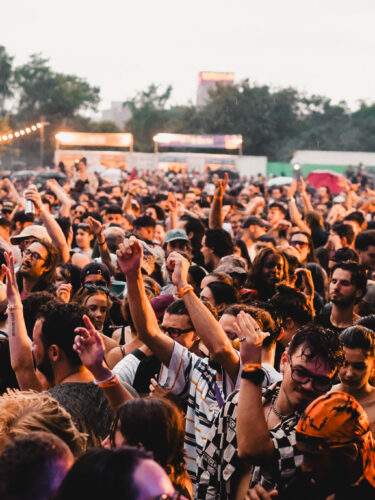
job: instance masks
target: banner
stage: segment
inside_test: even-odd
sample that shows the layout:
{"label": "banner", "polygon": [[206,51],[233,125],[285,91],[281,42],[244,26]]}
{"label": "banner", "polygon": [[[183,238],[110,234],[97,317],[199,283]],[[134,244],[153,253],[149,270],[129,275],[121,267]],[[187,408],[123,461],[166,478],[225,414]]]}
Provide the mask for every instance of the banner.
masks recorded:
{"label": "banner", "polygon": [[55,137],[58,145],[81,146],[111,147],[131,147],[133,143],[133,135],[130,133],[89,133],[75,132],[59,131]]}
{"label": "banner", "polygon": [[181,134],[159,133],[153,138],[156,143],[161,146],[174,147],[196,148],[215,149],[239,149],[242,144],[242,135],[193,135]]}

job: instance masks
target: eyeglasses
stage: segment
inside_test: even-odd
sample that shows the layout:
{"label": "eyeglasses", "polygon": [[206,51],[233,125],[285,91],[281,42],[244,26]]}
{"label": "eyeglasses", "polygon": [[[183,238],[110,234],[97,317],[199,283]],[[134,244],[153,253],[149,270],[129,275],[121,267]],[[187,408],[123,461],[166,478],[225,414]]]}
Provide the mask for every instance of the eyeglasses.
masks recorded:
{"label": "eyeglasses", "polygon": [[106,287],[95,285],[97,284],[86,283],[83,287],[89,291],[97,291],[97,290],[101,291],[107,295],[109,294],[110,290]]}
{"label": "eyeglasses", "polygon": [[193,331],[193,328],[183,329],[176,328],[170,327],[161,326],[162,331],[172,337],[178,337],[182,335],[190,332]]}
{"label": "eyeglasses", "polygon": [[29,249],[26,249],[23,254],[24,254],[25,257],[31,257],[34,261],[41,260],[45,261],[46,259],[42,257],[41,256],[39,253],[30,251]]}
{"label": "eyeglasses", "polygon": [[331,389],[333,384],[332,380],[328,377],[310,374],[312,373],[301,367],[293,367],[290,357],[289,361],[291,369],[291,376],[294,381],[298,383],[303,385],[310,381],[311,381],[313,387],[316,391],[321,392],[326,392]]}
{"label": "eyeglasses", "polygon": [[298,241],[294,240],[296,241],[291,241],[290,244],[292,246],[308,246],[308,242]]}

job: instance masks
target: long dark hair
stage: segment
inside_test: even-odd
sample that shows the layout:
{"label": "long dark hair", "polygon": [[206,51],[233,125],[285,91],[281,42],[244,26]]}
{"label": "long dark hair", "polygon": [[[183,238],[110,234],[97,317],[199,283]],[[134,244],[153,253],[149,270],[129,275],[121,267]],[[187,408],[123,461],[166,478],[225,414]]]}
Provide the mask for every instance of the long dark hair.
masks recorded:
{"label": "long dark hair", "polygon": [[118,428],[129,446],[138,446],[140,442],[145,449],[152,452],[155,460],[165,469],[173,484],[182,486],[184,489],[191,490],[191,483],[186,468],[184,457],[184,438],[185,434],[183,421],[181,413],[174,404],[165,399],[153,398],[141,398],[128,401],[118,411],[111,428],[110,438],[113,447],[115,439],[115,433]]}
{"label": "long dark hair", "polygon": [[261,250],[256,256],[253,262],[251,270],[250,269],[248,284],[249,282],[249,288],[252,288],[258,291],[258,297],[261,301],[269,298],[275,293],[276,289],[274,290],[271,289],[269,284],[264,281],[262,274],[263,268],[265,264],[266,259],[271,255],[281,259],[283,263],[283,272],[282,281],[289,282],[289,271],[288,262],[284,254],[273,249],[268,247]]}

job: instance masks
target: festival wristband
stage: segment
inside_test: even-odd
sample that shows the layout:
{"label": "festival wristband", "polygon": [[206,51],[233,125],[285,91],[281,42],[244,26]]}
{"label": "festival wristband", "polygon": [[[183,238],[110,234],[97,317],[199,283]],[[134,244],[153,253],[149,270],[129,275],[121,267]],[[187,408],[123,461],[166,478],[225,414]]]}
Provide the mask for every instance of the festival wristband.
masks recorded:
{"label": "festival wristband", "polygon": [[187,293],[190,291],[193,291],[193,287],[190,285],[186,285],[178,291],[178,296],[181,298]]}

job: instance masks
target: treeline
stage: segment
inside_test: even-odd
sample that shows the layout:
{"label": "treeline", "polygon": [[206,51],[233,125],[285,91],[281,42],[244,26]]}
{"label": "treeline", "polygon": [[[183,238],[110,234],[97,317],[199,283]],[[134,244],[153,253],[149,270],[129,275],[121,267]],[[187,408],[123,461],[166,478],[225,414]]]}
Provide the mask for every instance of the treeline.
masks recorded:
{"label": "treeline", "polygon": [[[106,132],[128,131],[134,134],[136,151],[153,151],[153,136],[159,132],[202,134],[243,134],[243,154],[268,156],[270,161],[288,161],[296,149],[359,151],[375,151],[375,104],[362,103],[358,111],[352,112],[344,102],[334,105],[329,98],[322,96],[307,96],[292,88],[276,89],[252,83],[246,80],[235,85],[219,85],[210,93],[210,101],[205,107],[197,108],[192,104],[177,106],[170,106],[172,87],[162,89],[154,84],[123,103],[132,111],[132,118],[120,128],[111,122],[95,122],[81,115],[84,110],[96,110],[100,100],[100,89],[77,76],[55,72],[49,65],[49,61],[38,54],[30,56],[29,62],[15,68],[13,57],[9,55],[4,47],[0,46],[0,135],[26,126],[43,118],[49,124],[45,131],[45,164],[51,163],[55,146],[54,138],[55,132],[61,128],[79,131]],[[37,165],[39,161],[40,138],[35,134],[5,145],[0,144],[0,156],[3,166],[16,159],[23,160],[32,165]]]}

